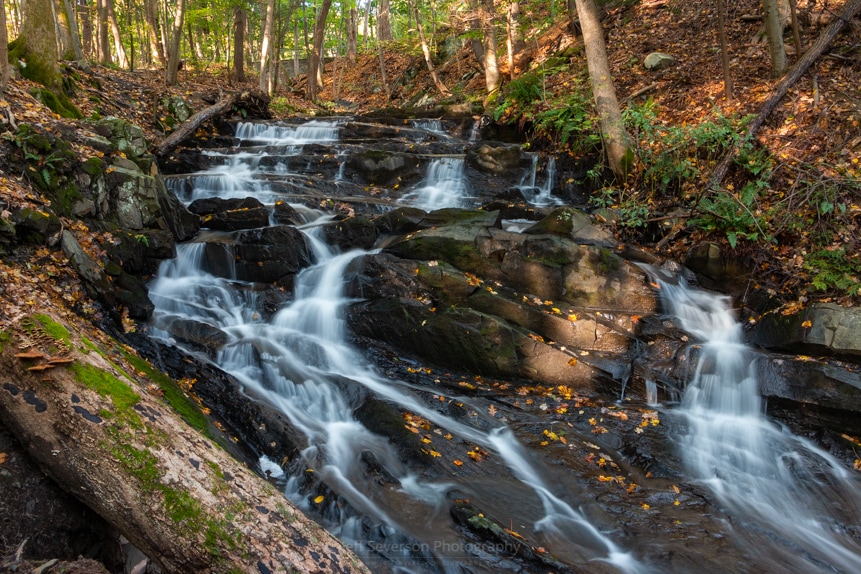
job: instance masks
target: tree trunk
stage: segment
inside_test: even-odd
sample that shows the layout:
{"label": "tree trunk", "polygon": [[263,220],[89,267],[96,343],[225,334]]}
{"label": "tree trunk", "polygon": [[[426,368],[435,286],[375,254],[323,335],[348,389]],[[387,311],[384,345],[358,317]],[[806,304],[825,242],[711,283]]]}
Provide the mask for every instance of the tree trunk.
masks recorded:
{"label": "tree trunk", "polygon": [[175,15],[168,52],[168,63],[166,70],[165,81],[167,85],[172,86],[178,84],[178,72],[180,56],[180,52],[184,15],[186,4],[186,0],[178,0],[177,3]]}
{"label": "tree trunk", "polygon": [[105,0],[107,15],[114,42],[115,51],[117,55],[118,65],[122,68],[129,68],[129,63],[122,41],[122,36],[118,24],[115,12],[113,0]]}
{"label": "tree trunk", "polygon": [[270,83],[270,62],[272,49],[274,25],[275,0],[267,0],[265,10],[265,17],[262,27],[259,80],[259,89],[268,94]]}
{"label": "tree trunk", "polygon": [[317,96],[318,88],[317,79],[320,72],[321,62],[323,51],[323,43],[327,16],[333,0],[322,0],[322,4],[319,8],[313,36],[313,48],[308,59],[308,69],[306,91],[306,98],[310,101],[315,101]]}
{"label": "tree trunk", "polygon": [[796,0],[789,0],[791,25],[793,33],[793,38],[796,50],[796,55],[800,56],[803,52],[803,45],[801,40],[796,7]]}
{"label": "tree trunk", "polygon": [[21,25],[19,38],[15,42],[15,48],[30,70],[38,71],[38,77],[31,78],[55,92],[62,92],[62,79],[59,71],[56,36],[51,0],[28,0],[22,4]]}
{"label": "tree trunk", "polygon": [[[346,546],[297,510],[283,494],[186,423],[173,409],[146,388],[148,380],[141,373],[132,378],[104,358],[115,351],[109,342],[104,350],[86,355],[76,350],[94,345],[81,336],[78,326],[65,326],[54,317],[53,322],[71,336],[67,342],[53,338],[40,327],[34,328],[44,342],[30,345],[29,350],[46,354],[44,359],[26,360],[12,356],[25,344],[22,324],[12,326],[10,341],[4,343],[0,360],[9,379],[0,390],[0,417],[42,469],[64,489],[105,519],[167,574],[200,574],[212,572],[369,572]],[[55,345],[64,348],[71,363],[38,372],[28,370],[32,366],[49,364],[47,356]],[[63,241],[75,241],[67,230]]]}
{"label": "tree trunk", "polygon": [[412,0],[411,5],[412,11],[414,15],[416,27],[418,32],[423,54],[430,74],[436,88],[444,97],[452,94],[439,78],[433,63],[429,47],[425,37],[417,4],[415,0]]}
{"label": "tree trunk", "polygon": [[393,39],[391,29],[391,17],[390,0],[379,0],[378,18],[377,22],[378,26],[378,41],[387,42],[391,41]]}
{"label": "tree trunk", "polygon": [[5,11],[5,6],[4,9],[0,9],[0,97],[3,94],[8,84],[9,78],[8,51],[8,42]]}
{"label": "tree trunk", "polygon": [[515,61],[515,57],[523,48],[523,42],[520,31],[519,22],[520,9],[518,1],[513,1],[508,5],[507,16],[507,51],[509,67],[509,79],[514,80],[516,76]]}
{"label": "tree trunk", "polygon": [[390,101],[392,92],[387,79],[387,74],[385,62],[385,57],[383,44],[381,42],[377,42],[378,57],[380,69],[382,86],[387,97]]}
{"label": "tree trunk", "polygon": [[293,53],[294,78],[298,78],[301,72],[300,65],[299,47],[300,45],[299,20],[298,14],[297,14],[294,21],[294,30]]}
{"label": "tree trunk", "polygon": [[500,77],[498,68],[497,55],[497,43],[495,21],[495,5],[494,0],[482,0],[483,11],[482,18],[482,25],[484,37],[484,67],[487,91],[489,95],[498,89]]}
{"label": "tree trunk", "polygon": [[593,0],[576,0],[576,7],[583,35],[589,74],[599,119],[601,133],[610,168],[619,179],[624,180],[630,170],[633,159],[633,141],[625,130],[609,66],[603,32],[595,5]]}
{"label": "tree trunk", "polygon": [[52,3],[52,8],[54,12],[55,26],[58,42],[58,53],[61,60],[75,60],[75,52],[73,44],[71,27],[63,0],[54,0]]}
{"label": "tree trunk", "polygon": [[244,8],[237,6],[234,9],[234,50],[233,54],[234,78],[236,82],[245,82],[246,80],[244,65],[245,60],[244,55],[245,38],[247,23],[247,14]]}
{"label": "tree trunk", "polygon": [[100,62],[107,64],[112,63],[109,39],[109,27],[107,13],[107,0],[97,0],[98,40],[99,58]]}
{"label": "tree trunk", "polygon": [[147,30],[150,46],[150,51],[153,61],[157,61],[163,68],[166,64],[166,60],[164,48],[160,36],[156,0],[145,0],[144,12]]}
{"label": "tree trunk", "polygon": [[78,0],[78,13],[81,23],[83,51],[86,58],[94,59],[95,51],[94,33],[90,11],[89,0]]}
{"label": "tree trunk", "polygon": [[727,102],[731,102],[733,98],[733,90],[732,79],[730,71],[730,60],[728,50],[728,46],[726,30],[726,0],[717,0],[718,6],[719,24],[719,39],[720,45],[722,66],[724,78],[724,88],[725,98]]}
{"label": "tree trunk", "polygon": [[346,58],[351,64],[355,64],[357,60],[358,44],[358,11],[355,5],[352,5],[349,9],[347,23],[347,41]]}
{"label": "tree trunk", "polygon": [[787,66],[786,55],[783,40],[783,29],[778,8],[778,0],[762,0],[765,16],[765,28],[768,44],[771,63],[771,74],[773,78],[779,78],[786,72]]}

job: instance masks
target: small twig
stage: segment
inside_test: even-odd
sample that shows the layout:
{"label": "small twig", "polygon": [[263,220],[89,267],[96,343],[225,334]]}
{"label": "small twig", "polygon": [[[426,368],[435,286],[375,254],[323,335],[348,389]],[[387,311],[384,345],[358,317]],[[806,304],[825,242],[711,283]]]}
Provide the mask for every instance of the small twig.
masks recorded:
{"label": "small twig", "polygon": [[626,97],[624,101],[627,102],[632,100],[649,92],[654,90],[659,87],[659,84],[656,82],[638,90],[632,94]]}

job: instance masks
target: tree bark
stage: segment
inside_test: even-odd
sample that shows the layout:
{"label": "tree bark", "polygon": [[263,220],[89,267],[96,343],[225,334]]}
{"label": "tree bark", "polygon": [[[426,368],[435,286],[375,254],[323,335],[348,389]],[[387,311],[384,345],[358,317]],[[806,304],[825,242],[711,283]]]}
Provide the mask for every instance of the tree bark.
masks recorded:
{"label": "tree bark", "polygon": [[58,58],[55,26],[53,17],[51,0],[29,0],[22,4],[20,37],[15,41],[23,44],[22,55],[30,70],[38,70],[40,78],[34,78],[53,91],[62,91],[62,81],[58,65]]}
{"label": "tree bark", "polygon": [[53,0],[52,5],[56,25],[55,28],[57,33],[58,45],[58,55],[61,60],[74,60],[76,55],[73,44],[71,27],[63,0]]}
{"label": "tree bark", "polygon": [[509,79],[514,80],[516,76],[515,56],[523,49],[523,42],[520,31],[519,24],[520,7],[518,1],[513,1],[508,5],[507,16],[507,49],[509,68]]}
{"label": "tree bark", "polygon": [[421,46],[425,61],[434,84],[438,91],[444,96],[452,95],[451,93],[441,80],[434,66],[428,44],[425,37],[418,8],[417,2],[412,0],[411,5],[412,11],[414,15],[416,27],[419,35]]}
{"label": "tree bark", "polygon": [[103,63],[108,64],[112,63],[109,39],[109,28],[107,12],[107,0],[97,0],[98,38],[99,61]]}
{"label": "tree bark", "polygon": [[275,0],[267,0],[265,12],[265,19],[262,28],[261,52],[259,80],[259,89],[267,94],[271,94],[270,90],[271,84],[270,78],[271,74],[270,64],[273,40],[275,4]]}
{"label": "tree bark", "polygon": [[164,48],[160,36],[156,0],[145,0],[144,12],[152,59],[158,62],[162,67],[166,65],[166,60]]}
{"label": "tree bark", "polygon": [[4,93],[9,81],[8,50],[8,41],[6,23],[5,8],[0,10],[0,97]]}
{"label": "tree bark", "polygon": [[783,40],[783,29],[778,8],[778,0],[762,0],[765,16],[765,28],[768,44],[771,63],[771,74],[773,78],[779,78],[786,72],[787,66],[786,55]]}
{"label": "tree bark", "polygon": [[598,13],[593,0],[576,0],[576,8],[583,34],[589,75],[598,114],[601,133],[610,168],[617,177],[624,180],[630,170],[633,160],[633,141],[625,130],[606,52],[606,48]]}
{"label": "tree bark", "polygon": [[89,0],[78,0],[77,4],[79,16],[81,23],[83,51],[86,58],[94,58],[95,52],[94,32],[90,12]]}
{"label": "tree bark", "polygon": [[498,68],[497,53],[498,48],[497,44],[495,20],[496,15],[495,10],[495,0],[482,0],[483,13],[482,16],[482,26],[484,37],[484,67],[487,93],[490,94],[498,90],[500,77]]}
{"label": "tree bark", "polygon": [[333,0],[323,0],[321,5],[318,10],[317,18],[313,36],[313,47],[308,59],[308,69],[306,91],[306,98],[310,101],[315,101],[318,93],[318,85],[317,80],[321,66],[321,61],[323,54],[323,43],[327,16]]}
{"label": "tree bark", "polygon": [[168,54],[168,63],[166,70],[165,81],[167,85],[172,86],[178,84],[178,73],[182,33],[186,0],[178,0],[175,15]]}
{"label": "tree bark", "polygon": [[731,102],[733,98],[733,90],[732,79],[730,71],[730,62],[726,30],[726,0],[717,0],[719,20],[718,24],[719,28],[719,41],[720,45],[722,66],[724,78],[724,88],[725,98],[727,102]]}
{"label": "tree bark", "polygon": [[105,3],[107,16],[114,42],[114,46],[117,57],[118,65],[122,68],[128,68],[129,64],[122,40],[122,36],[118,24],[114,7],[114,0],[105,0]]}
{"label": "tree bark", "polygon": [[378,41],[387,42],[391,41],[393,38],[391,30],[391,17],[390,0],[379,0],[378,18],[377,22],[378,26]]}
{"label": "tree bark", "polygon": [[709,179],[706,190],[714,190],[718,188],[726,175],[731,164],[744,141],[748,141],[755,136],[769,115],[783,98],[791,87],[800,79],[809,68],[825,51],[844,26],[852,20],[861,10],[861,0],[849,0],[844,6],[842,13],[824,30],[804,55],[775,87],[768,99],[763,103],[757,115],[748,127],[745,139],[734,145],[724,156]]}
{"label": "tree bark", "polygon": [[[58,346],[66,350],[71,364],[37,372],[28,370],[34,363],[13,356],[24,342],[25,327],[15,324],[11,338],[0,353],[0,362],[9,376],[0,390],[0,417],[42,469],[63,488],[108,521],[167,574],[200,574],[212,572],[369,572],[347,547],[296,509],[281,493],[194,429],[158,397],[147,391],[147,379],[138,374],[133,379],[104,358],[116,351],[106,342],[107,350],[85,355],[77,350],[86,346],[77,326],[68,325],[69,341],[56,340],[38,326],[34,330],[42,342],[33,343],[34,328],[26,327],[29,350],[47,354]],[[34,361],[42,365],[48,364],[46,358]]]}
{"label": "tree bark", "polygon": [[244,48],[247,23],[247,14],[244,8],[237,6],[234,9],[234,35],[233,72],[235,81],[240,82],[245,82],[246,80],[244,64],[245,60],[244,56],[245,52]]}
{"label": "tree bark", "polygon": [[358,10],[355,5],[349,7],[347,22],[347,41],[346,58],[351,64],[355,64],[357,60],[358,44]]}

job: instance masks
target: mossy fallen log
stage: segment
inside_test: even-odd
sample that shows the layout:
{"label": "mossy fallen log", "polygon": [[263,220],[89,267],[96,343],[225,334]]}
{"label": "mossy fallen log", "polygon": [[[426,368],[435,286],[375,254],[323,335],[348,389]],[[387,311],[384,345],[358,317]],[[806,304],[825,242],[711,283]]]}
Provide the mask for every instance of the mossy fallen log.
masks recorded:
{"label": "mossy fallen log", "polygon": [[[115,342],[107,339],[97,345],[73,327],[45,314],[26,319],[5,333],[0,360],[0,416],[46,473],[65,489],[104,518],[167,573],[258,572],[367,572],[365,566],[340,542],[293,507],[281,492],[236,460],[200,432],[189,426],[172,408],[159,384],[148,383],[148,375],[131,363],[124,366],[124,350]],[[30,370],[35,360],[15,356],[26,345],[48,357],[60,355],[74,360],[37,373]]]}

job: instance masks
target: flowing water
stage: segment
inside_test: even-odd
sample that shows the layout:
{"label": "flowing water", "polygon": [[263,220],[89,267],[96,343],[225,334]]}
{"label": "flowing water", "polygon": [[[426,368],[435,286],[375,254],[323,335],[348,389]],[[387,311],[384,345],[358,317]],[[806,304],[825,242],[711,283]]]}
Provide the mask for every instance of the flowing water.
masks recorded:
{"label": "flowing water", "polygon": [[698,340],[696,368],[685,392],[678,414],[683,417],[687,430],[679,439],[681,454],[689,473],[713,492],[734,524],[745,531],[744,535],[764,563],[771,563],[774,572],[861,572],[861,547],[845,526],[854,526],[861,508],[857,482],[839,461],[810,442],[791,433],[764,415],[751,350],[743,344],[741,326],[733,317],[728,298],[694,290],[682,283],[675,284],[663,282],[660,287],[664,300],[683,328]]}
{"label": "flowing water", "polygon": [[[260,468],[279,480],[288,497],[352,547],[375,572],[478,572],[519,571],[516,564],[488,559],[488,553],[469,545],[447,515],[454,498],[468,498],[484,511],[518,518],[511,524],[564,563],[593,572],[650,572],[662,569],[648,564],[649,551],[631,546],[593,502],[588,491],[520,442],[516,430],[491,417],[454,418],[440,406],[457,400],[481,414],[487,410],[467,399],[381,375],[347,339],[344,312],[353,301],[344,294],[351,267],[369,252],[358,250],[340,252],[323,241],[322,226],[332,217],[298,205],[306,221],[299,226],[316,262],[296,276],[294,298],[271,316],[264,312],[258,291],[232,277],[217,277],[206,271],[206,240],[230,241],[228,235],[209,232],[179,247],[176,259],[164,262],[149,289],[155,308],[150,333],[170,342],[169,325],[180,318],[215,326],[229,336],[215,361],[253,394],[284,413],[303,438],[300,455],[284,466],[263,457]],[[660,292],[686,331],[699,340],[697,367],[679,409],[679,448],[687,473],[714,493],[734,544],[756,558],[755,572],[861,572],[859,548],[843,525],[858,515],[858,504],[845,470],[827,454],[764,417],[751,361],[725,299],[666,282]],[[281,155],[300,154],[304,144],[337,140],[338,123],[315,122],[299,127],[240,124],[243,151],[213,153],[215,166],[173,186],[182,200],[252,195],[271,205],[279,196],[261,176],[261,159],[276,148]],[[485,474],[433,476],[405,461],[389,438],[371,430],[356,414],[358,403],[370,397],[425,420],[435,433],[465,447],[489,453]],[[419,207],[470,206],[462,159],[446,157],[429,162],[426,179],[401,201]],[[639,537],[658,548],[663,542],[660,534],[644,532]],[[548,164],[546,185],[548,198],[554,172]],[[276,165],[268,173],[283,173]]]}

